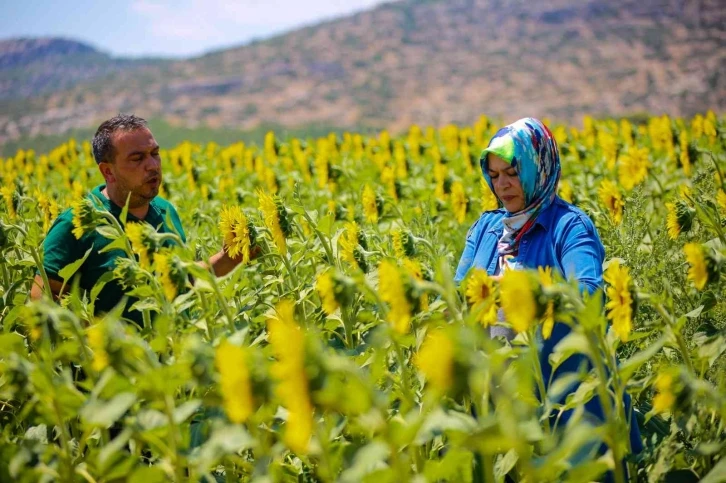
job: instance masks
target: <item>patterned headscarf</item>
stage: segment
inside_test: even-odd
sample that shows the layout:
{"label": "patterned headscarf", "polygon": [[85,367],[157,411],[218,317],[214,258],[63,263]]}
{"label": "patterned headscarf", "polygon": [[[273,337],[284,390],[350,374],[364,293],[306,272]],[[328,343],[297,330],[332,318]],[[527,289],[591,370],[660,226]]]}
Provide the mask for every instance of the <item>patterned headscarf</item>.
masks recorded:
{"label": "patterned headscarf", "polygon": [[487,157],[489,153],[495,154],[515,168],[522,186],[525,198],[525,209],[516,213],[507,212],[503,220],[504,230],[498,244],[498,252],[502,256],[516,253],[522,236],[532,227],[539,213],[552,203],[555,197],[561,171],[558,148],[554,137],[548,128],[539,120],[532,118],[523,118],[499,130],[490,141],[488,147],[481,153],[480,162],[484,177],[493,193],[495,192],[492,181],[488,174]]}

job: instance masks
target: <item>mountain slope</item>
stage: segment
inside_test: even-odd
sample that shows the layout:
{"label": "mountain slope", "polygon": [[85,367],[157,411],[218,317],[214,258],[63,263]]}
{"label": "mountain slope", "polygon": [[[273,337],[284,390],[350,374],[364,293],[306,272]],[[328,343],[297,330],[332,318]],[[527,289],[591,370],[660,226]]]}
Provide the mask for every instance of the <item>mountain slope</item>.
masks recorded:
{"label": "mountain slope", "polygon": [[76,126],[87,126],[122,110],[190,126],[201,124],[249,129],[264,122],[294,127],[315,123],[351,128],[371,126],[398,129],[413,124],[438,124],[473,121],[481,112],[509,120],[526,114],[572,121],[584,114],[621,115],[644,112],[690,115],[710,108],[722,112],[726,107],[726,14],[719,0],[594,1],[455,0],[399,2],[253,44],[182,61],[152,63],[117,72],[112,76],[28,100],[0,102],[0,121],[0,142],[21,133],[50,133]]}
{"label": "mountain slope", "polygon": [[0,41],[0,99],[10,99],[25,98],[56,91],[67,89],[79,83],[86,82],[115,73],[136,68],[148,64],[148,60],[115,59],[87,44],[62,38],[19,38]]}

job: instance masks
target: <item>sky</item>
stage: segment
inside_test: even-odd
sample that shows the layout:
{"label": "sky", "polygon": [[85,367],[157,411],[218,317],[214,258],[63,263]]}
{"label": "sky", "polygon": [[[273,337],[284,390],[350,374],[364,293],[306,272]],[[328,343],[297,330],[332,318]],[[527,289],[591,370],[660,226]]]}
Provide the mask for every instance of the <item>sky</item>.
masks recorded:
{"label": "sky", "polygon": [[191,56],[268,37],[317,22],[366,10],[384,2],[379,0],[241,0],[236,2],[220,0],[135,0],[117,1],[79,0],[0,0],[0,40],[15,37],[39,37],[58,36],[82,41],[115,56],[133,57],[155,55],[179,57]]}

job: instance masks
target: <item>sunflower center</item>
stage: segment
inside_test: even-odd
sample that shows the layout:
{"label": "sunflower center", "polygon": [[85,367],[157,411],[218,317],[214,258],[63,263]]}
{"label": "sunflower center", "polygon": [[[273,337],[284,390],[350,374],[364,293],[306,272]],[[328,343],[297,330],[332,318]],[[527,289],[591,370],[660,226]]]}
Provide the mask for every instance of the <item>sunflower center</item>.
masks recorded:
{"label": "sunflower center", "polygon": [[489,297],[490,293],[490,289],[486,284],[482,284],[481,289],[481,295],[482,299],[486,299]]}

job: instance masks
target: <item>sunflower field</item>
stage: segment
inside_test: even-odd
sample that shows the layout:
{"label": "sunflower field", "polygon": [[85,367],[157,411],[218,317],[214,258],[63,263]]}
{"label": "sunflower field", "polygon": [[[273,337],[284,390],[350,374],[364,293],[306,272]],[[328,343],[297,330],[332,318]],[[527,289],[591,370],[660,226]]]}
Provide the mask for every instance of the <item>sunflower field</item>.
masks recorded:
{"label": "sunflower field", "polygon": [[[500,282],[475,269],[458,285],[452,279],[469,228],[483,211],[499,208],[480,172],[478,155],[499,126],[484,116],[472,126],[414,127],[399,136],[347,134],[313,139],[282,139],[269,132],[262,146],[185,143],[162,151],[163,180],[161,196],[173,202],[182,217],[187,240],[114,218],[84,196],[102,181],[88,143],[71,140],[44,155],[25,150],[0,162],[0,481],[131,481],[462,482],[543,481],[726,481],[726,121],[710,112],[690,119],[654,117],[641,121],[584,119],[583,129],[553,124],[564,167],[558,195],[585,211],[596,224],[606,249],[604,294],[583,298],[575,284],[547,271],[507,271]],[[77,237],[94,229],[127,254],[90,292],[81,291],[74,276],[83,259],[61,270],[68,289],[60,301],[27,301],[34,276],[44,274],[42,240],[58,213],[72,206]],[[543,380],[536,353],[555,320],[572,327],[549,360],[554,368],[575,354],[590,359],[592,367],[549,383]],[[103,284],[118,278],[143,314],[143,327],[121,320],[122,308],[95,317],[94,302]],[[245,260],[227,276],[218,279],[200,263],[222,247]],[[627,436],[628,417],[620,400],[631,395],[645,450],[633,455]],[[518,336],[510,344],[490,337],[488,327],[501,309]],[[593,398],[600,400],[606,417],[600,421],[582,409]],[[164,247],[163,237],[176,238],[176,247]]]}

